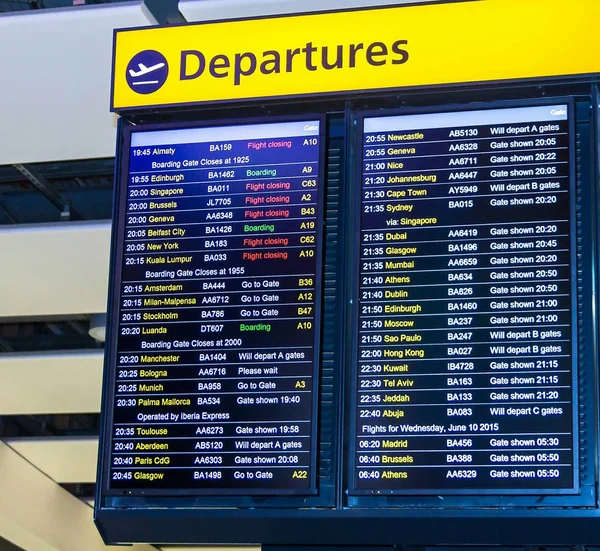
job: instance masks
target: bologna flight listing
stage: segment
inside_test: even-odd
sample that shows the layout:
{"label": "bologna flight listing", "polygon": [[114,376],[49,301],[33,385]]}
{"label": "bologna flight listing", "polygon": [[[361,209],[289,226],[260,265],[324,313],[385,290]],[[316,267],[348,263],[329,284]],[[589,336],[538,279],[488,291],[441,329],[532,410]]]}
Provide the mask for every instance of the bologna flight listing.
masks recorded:
{"label": "bologna flight listing", "polygon": [[321,230],[321,120],[309,120],[264,124],[133,131],[131,141],[127,187],[122,191],[123,239],[119,308],[110,465],[110,489],[136,491],[188,490],[210,494],[234,494],[315,493],[315,420],[318,367]]}
{"label": "bologna flight listing", "polygon": [[540,105],[531,107],[364,118],[361,179],[360,258],[357,316],[358,331],[351,483],[353,493],[394,493],[475,491],[544,492],[573,491],[576,439],[573,420],[573,209],[571,142],[568,105]]}

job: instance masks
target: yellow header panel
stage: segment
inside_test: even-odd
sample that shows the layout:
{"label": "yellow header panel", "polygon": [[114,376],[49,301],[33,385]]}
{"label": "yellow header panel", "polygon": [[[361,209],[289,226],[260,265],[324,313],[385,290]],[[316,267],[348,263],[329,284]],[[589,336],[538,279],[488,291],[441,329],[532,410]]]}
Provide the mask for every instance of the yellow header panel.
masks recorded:
{"label": "yellow header panel", "polygon": [[339,12],[125,30],[116,32],[113,72],[113,106],[114,110],[253,98],[267,98],[297,95],[567,75],[600,73],[600,34],[595,27],[600,19],[600,1],[592,0],[479,0],[473,1],[418,5]]}

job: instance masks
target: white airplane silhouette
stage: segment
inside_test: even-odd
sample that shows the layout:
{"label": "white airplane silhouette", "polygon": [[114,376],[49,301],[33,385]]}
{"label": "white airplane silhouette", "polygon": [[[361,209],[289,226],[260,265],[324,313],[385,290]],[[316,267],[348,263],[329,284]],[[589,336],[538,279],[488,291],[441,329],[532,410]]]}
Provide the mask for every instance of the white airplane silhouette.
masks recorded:
{"label": "white airplane silhouette", "polygon": [[139,71],[135,71],[131,69],[129,71],[130,76],[134,78],[142,76],[152,72],[161,68],[165,66],[165,63],[160,62],[150,67],[146,67],[143,63],[138,63]]}

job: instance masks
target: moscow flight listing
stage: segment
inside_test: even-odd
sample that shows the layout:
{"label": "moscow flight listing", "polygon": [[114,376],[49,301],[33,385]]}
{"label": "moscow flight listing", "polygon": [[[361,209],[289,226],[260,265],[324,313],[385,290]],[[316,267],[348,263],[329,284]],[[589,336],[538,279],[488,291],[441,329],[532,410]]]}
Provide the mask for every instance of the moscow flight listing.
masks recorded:
{"label": "moscow flight listing", "polygon": [[455,491],[538,492],[575,491],[576,441],[573,418],[574,406],[574,307],[573,186],[568,104],[363,118],[360,199],[360,236],[356,358],[355,362],[351,483],[353,493],[451,493]]}

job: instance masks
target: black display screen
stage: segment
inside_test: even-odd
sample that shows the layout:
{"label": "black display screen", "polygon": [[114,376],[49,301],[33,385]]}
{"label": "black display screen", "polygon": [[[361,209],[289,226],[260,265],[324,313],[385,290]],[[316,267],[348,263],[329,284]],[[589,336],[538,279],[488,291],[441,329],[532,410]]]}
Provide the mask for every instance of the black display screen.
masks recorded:
{"label": "black display screen", "polygon": [[572,493],[577,490],[573,333],[575,253],[573,229],[573,166],[570,105],[562,104],[362,118],[359,267],[356,353],[352,416],[350,491],[355,494],[490,492],[495,493]]}
{"label": "black display screen", "polygon": [[153,493],[183,490],[209,494],[311,494],[316,492],[316,423],[319,361],[321,284],[323,120],[317,119],[201,127],[130,130],[130,143],[120,195],[120,222],[117,249],[115,343],[111,369],[110,446],[106,467],[109,491]]}

